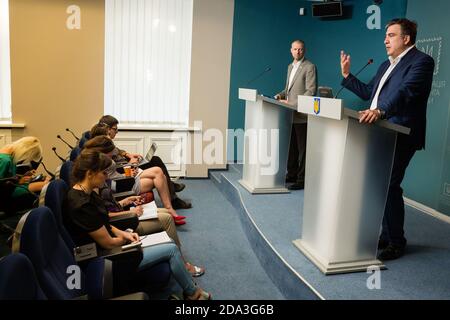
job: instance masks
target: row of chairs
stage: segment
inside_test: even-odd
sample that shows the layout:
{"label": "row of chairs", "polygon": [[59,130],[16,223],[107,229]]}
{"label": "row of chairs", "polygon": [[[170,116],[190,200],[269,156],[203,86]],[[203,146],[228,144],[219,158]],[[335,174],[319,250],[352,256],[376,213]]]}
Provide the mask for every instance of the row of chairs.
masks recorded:
{"label": "row of chairs", "polygon": [[[93,259],[84,269],[79,268],[73,255],[67,247],[58,231],[54,217],[50,209],[45,206],[31,210],[26,216],[26,221],[21,232],[20,239],[19,253],[9,255],[0,260],[0,300],[43,300],[47,299],[58,300],[81,299],[107,299],[113,297],[112,282],[110,276],[111,262],[101,257]],[[122,298],[139,299],[145,299],[146,295],[142,293]]]}
{"label": "row of chairs", "polygon": [[[57,175],[60,179],[54,180],[42,190],[40,198],[40,208],[34,209],[22,217],[14,235],[13,253],[0,261],[0,299],[74,299],[78,298],[105,299],[139,289],[151,292],[167,285],[170,277],[170,268],[167,262],[157,264],[139,276],[131,277],[139,262],[142,258],[142,251],[136,249],[125,252],[104,253],[98,257],[80,265],[82,269],[80,289],[68,289],[67,282],[69,275],[67,271],[69,267],[77,265],[74,256],[75,245],[64,227],[62,220],[62,203],[68,188],[73,162],[69,160],[63,163],[57,171]],[[72,151],[71,156],[75,159],[78,155],[85,142],[89,139],[89,132],[85,132],[76,147]],[[27,277],[22,277],[16,270],[28,270]],[[142,293],[130,297],[134,299],[142,299],[147,297]]]}
{"label": "row of chairs", "polygon": [[[51,182],[43,191],[40,198],[41,207],[32,210],[27,214],[23,216],[17,227],[13,245],[14,256],[20,253],[26,256],[30,261],[35,271],[37,282],[14,283],[17,277],[11,274],[16,272],[9,264],[23,263],[23,268],[29,268],[24,257],[5,257],[1,264],[6,271],[0,272],[1,278],[0,297],[18,299],[74,299],[79,297],[93,299],[106,299],[138,290],[143,290],[150,293],[163,287],[170,281],[170,268],[168,262],[162,262],[135,276],[135,270],[142,257],[142,252],[138,249],[129,250],[125,252],[103,252],[98,257],[80,265],[82,271],[81,290],[68,289],[67,282],[70,276],[67,272],[68,268],[77,265],[74,255],[75,245],[63,224],[62,217],[62,202],[68,187],[64,181],[60,179]],[[13,284],[19,286],[27,286],[26,290],[17,291],[12,288]],[[143,294],[131,297],[140,299],[144,297]],[[17,292],[23,292],[23,296],[17,296]]]}

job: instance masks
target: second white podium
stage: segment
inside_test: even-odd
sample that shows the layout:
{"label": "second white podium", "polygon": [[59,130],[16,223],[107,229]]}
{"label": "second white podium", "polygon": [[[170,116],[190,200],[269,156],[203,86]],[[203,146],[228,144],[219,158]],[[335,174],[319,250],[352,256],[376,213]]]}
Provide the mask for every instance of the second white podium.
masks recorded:
{"label": "second white podium", "polygon": [[246,101],[245,127],[244,150],[243,176],[239,183],[252,194],[283,193],[289,193],[289,191],[285,186],[285,180],[292,123],[292,119],[293,113],[297,110],[296,107],[257,94],[256,90],[240,88],[239,91],[239,98]]}

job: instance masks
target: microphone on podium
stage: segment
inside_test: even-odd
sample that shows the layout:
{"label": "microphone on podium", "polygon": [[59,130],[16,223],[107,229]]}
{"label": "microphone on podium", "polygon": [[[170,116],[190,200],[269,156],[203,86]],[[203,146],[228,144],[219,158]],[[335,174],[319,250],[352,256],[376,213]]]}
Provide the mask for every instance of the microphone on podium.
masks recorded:
{"label": "microphone on podium", "polygon": [[267,68],[253,79],[247,82],[246,86],[250,85],[252,83],[260,78],[264,75],[272,70],[271,67],[267,67]]}
{"label": "microphone on podium", "polygon": [[63,142],[71,149],[75,148],[73,147],[68,143],[59,135],[57,135],[57,138],[61,140]]}
{"label": "microphone on podium", "polygon": [[63,162],[67,161],[59,155],[56,151],[56,147],[53,147],[52,150],[57,157]]}
{"label": "microphone on podium", "polygon": [[[374,60],[373,59],[369,59],[367,63],[354,75],[355,77],[359,75],[366,67],[372,64],[373,64]],[[337,93],[334,98],[336,99],[340,93],[341,93],[344,88],[344,86],[341,86],[340,90]]]}

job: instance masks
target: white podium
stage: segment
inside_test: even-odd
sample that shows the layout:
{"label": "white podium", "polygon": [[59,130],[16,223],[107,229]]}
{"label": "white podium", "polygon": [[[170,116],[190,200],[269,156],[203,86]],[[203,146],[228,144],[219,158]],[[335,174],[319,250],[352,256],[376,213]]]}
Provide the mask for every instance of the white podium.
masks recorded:
{"label": "white podium", "polygon": [[289,193],[289,190],[285,186],[285,180],[289,148],[293,113],[297,111],[296,107],[259,95],[256,90],[240,88],[239,91],[239,99],[247,101],[246,102],[243,175],[243,178],[238,182],[252,194]]}
{"label": "white podium", "polygon": [[308,114],[308,126],[304,201],[302,231],[301,239],[295,240],[294,245],[312,261],[324,274],[332,274],[365,271],[371,266],[385,267],[380,260],[376,260],[378,239],[385,207],[390,179],[397,136],[398,133],[409,134],[410,129],[384,121],[379,121],[374,125],[360,124],[358,120],[358,112],[343,108],[342,100],[312,97],[299,96],[299,112]]}

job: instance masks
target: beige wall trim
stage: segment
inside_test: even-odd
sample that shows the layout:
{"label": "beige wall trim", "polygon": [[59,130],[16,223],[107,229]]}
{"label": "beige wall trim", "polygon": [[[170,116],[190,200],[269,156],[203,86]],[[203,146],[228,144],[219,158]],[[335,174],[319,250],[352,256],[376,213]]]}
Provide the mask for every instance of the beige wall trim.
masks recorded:
{"label": "beige wall trim", "polygon": [[25,124],[17,123],[5,124],[7,123],[0,123],[0,129],[8,129],[19,128],[17,129],[25,128],[26,126]]}
{"label": "beige wall trim", "polygon": [[443,222],[448,223],[450,224],[450,216],[448,216],[438,211],[427,206],[417,202],[408,198],[404,197],[405,204],[424,213],[433,217]]}
{"label": "beige wall trim", "polygon": [[119,130],[122,131],[131,131],[152,132],[202,132],[202,129],[200,128],[191,127],[187,128],[170,128],[142,126],[136,125],[137,126],[123,125],[119,125]]}

